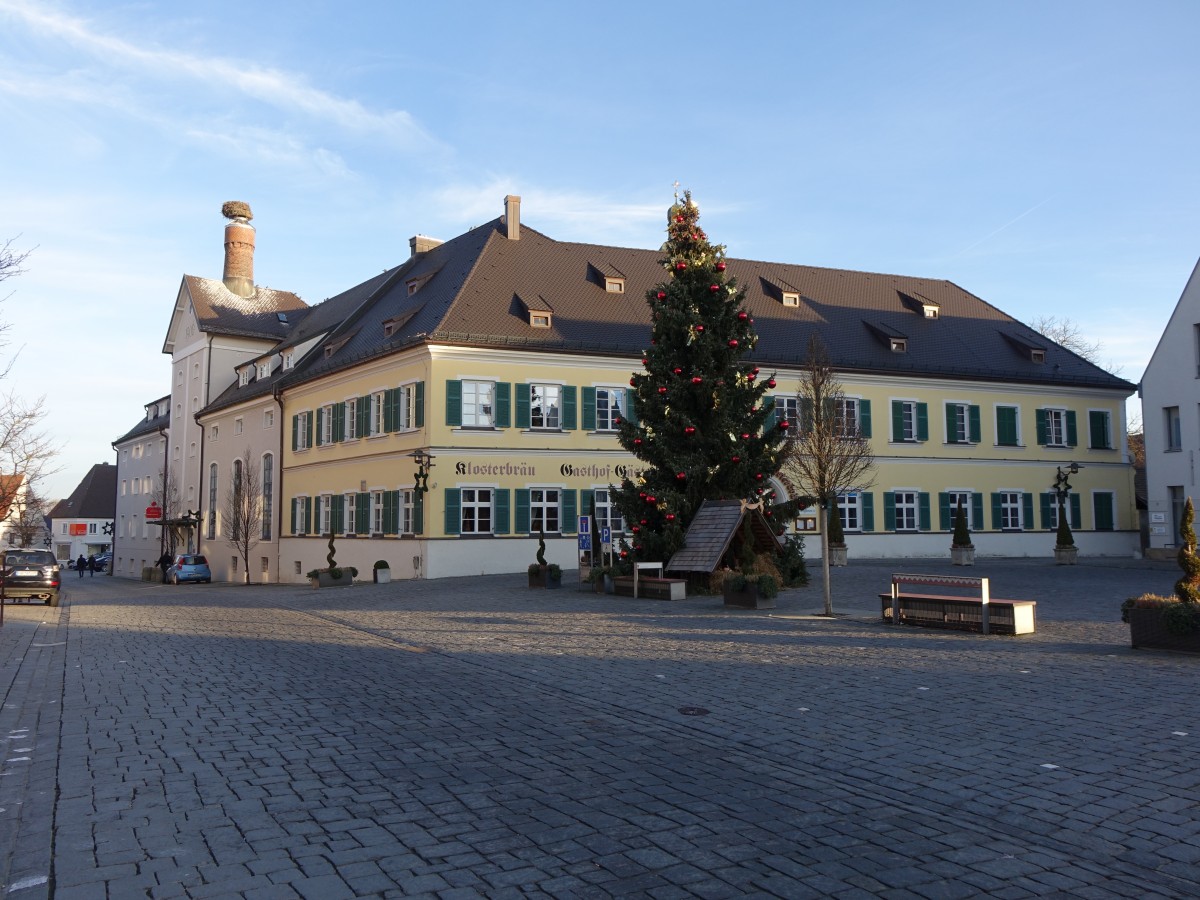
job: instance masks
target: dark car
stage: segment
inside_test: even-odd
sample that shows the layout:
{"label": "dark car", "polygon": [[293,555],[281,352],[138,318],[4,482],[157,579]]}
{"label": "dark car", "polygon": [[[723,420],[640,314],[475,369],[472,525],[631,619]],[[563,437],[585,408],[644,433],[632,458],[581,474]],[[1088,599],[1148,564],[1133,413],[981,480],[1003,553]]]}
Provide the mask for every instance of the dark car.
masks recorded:
{"label": "dark car", "polygon": [[189,581],[211,583],[211,573],[205,556],[197,554],[184,554],[175,556],[172,565],[167,569],[166,579],[169,583],[178,585],[179,583]]}
{"label": "dark car", "polygon": [[0,579],[6,599],[39,599],[52,606],[59,605],[60,571],[58,562],[50,551],[30,549],[8,549],[0,553]]}

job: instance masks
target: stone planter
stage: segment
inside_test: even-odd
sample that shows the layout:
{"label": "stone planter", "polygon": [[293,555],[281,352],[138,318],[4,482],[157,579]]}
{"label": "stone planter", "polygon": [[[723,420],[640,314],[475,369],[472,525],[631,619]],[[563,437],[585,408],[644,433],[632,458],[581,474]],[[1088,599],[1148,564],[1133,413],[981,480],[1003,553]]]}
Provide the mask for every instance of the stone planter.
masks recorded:
{"label": "stone planter", "polygon": [[390,569],[374,569],[374,581],[378,584],[383,584],[390,583],[391,579]]}
{"label": "stone planter", "polygon": [[975,561],[975,550],[974,546],[964,547],[951,546],[952,564],[956,566],[973,566]]}
{"label": "stone planter", "polygon": [[831,545],[829,550],[830,566],[843,567],[847,565],[847,547],[844,545]]}
{"label": "stone planter", "polygon": [[561,572],[555,576],[551,574],[548,567],[542,567],[536,571],[529,571],[528,576],[529,580],[528,584],[529,588],[535,588],[556,589],[561,587]]}
{"label": "stone planter", "polygon": [[353,577],[347,570],[343,569],[340,578],[335,578],[328,572],[322,572],[318,573],[318,577],[310,580],[313,588],[336,587],[350,587],[353,583]]}
{"label": "stone planter", "polygon": [[1132,608],[1127,611],[1127,616],[1130,627],[1131,644],[1132,648],[1153,649],[1161,649],[1200,653],[1200,632],[1183,635],[1174,634],[1168,631],[1163,623],[1163,610],[1154,608]]}
{"label": "stone planter", "polygon": [[1077,548],[1073,546],[1067,547],[1059,547],[1055,546],[1055,561],[1057,565],[1075,565],[1077,562],[1077,556],[1078,552]]}
{"label": "stone planter", "polygon": [[751,583],[741,590],[736,590],[728,585],[723,586],[723,597],[725,605],[741,608],[756,609],[773,609],[777,605],[774,597],[767,598],[761,594],[756,584]]}

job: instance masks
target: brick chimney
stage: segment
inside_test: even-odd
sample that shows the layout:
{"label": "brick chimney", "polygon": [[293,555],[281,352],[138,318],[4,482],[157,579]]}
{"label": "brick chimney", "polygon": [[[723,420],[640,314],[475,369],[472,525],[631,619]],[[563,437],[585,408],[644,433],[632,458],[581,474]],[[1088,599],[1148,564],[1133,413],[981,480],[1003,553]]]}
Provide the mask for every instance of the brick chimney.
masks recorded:
{"label": "brick chimney", "polygon": [[506,227],[506,237],[510,240],[519,240],[520,234],[520,209],[521,197],[514,195],[509,195],[504,198],[505,208],[505,213],[502,220]]}
{"label": "brick chimney", "polygon": [[222,213],[229,221],[225,229],[225,250],[223,282],[229,291],[242,297],[250,297],[255,293],[253,263],[255,244],[255,229],[250,223],[252,215],[249,205],[240,201],[228,201],[222,205]]}

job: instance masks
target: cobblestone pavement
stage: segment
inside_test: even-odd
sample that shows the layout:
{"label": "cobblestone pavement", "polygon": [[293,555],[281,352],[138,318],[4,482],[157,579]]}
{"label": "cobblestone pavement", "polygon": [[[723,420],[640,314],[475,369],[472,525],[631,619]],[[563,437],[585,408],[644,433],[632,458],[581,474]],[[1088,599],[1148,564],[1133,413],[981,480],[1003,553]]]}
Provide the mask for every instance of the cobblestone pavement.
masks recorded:
{"label": "cobblestone pavement", "polygon": [[[729,610],[712,596],[665,602],[526,588],[524,575],[313,590],[294,586],[153,585],[102,576],[72,582],[60,608],[8,604],[0,634],[0,883],[7,898],[94,898],[591,897],[1200,897],[1200,657],[1131,650],[1117,609],[1123,597],[1149,590],[1168,593],[1178,571],[1172,563],[1105,561],[1058,568],[1047,560],[983,561],[973,570],[952,570],[947,560],[899,563],[855,561],[832,575],[837,619],[819,617],[820,583],[782,594],[774,611]],[[884,626],[876,597],[894,570],[988,575],[994,595],[1038,600],[1038,633],[1018,638]]]}

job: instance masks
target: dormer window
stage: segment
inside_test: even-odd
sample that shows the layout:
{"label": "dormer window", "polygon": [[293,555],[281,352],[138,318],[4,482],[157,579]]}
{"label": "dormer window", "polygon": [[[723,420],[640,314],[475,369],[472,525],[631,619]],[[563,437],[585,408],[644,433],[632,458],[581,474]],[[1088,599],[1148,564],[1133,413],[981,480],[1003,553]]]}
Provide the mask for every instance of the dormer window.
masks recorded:
{"label": "dormer window", "polygon": [[391,337],[395,330],[395,323],[390,321],[384,323],[384,337]]}
{"label": "dormer window", "polygon": [[268,378],[270,374],[271,368],[270,361],[258,363],[257,370],[257,378],[261,380]]}
{"label": "dormer window", "polygon": [[1031,349],[1030,353],[1031,355],[1031,361],[1036,364],[1045,364],[1045,351],[1041,349]]}
{"label": "dormer window", "polygon": [[252,367],[246,367],[239,370],[239,386],[245,386],[249,384],[250,380],[250,376],[252,371]]}
{"label": "dormer window", "polygon": [[895,353],[907,353],[907,339],[902,337],[891,337],[889,340],[890,349]]}
{"label": "dormer window", "polygon": [[608,293],[624,293],[625,289],[625,279],[621,278],[609,276],[605,278],[605,288]]}
{"label": "dormer window", "polygon": [[551,328],[551,314],[544,312],[530,312],[530,326],[537,328]]}
{"label": "dormer window", "polygon": [[553,311],[551,306],[544,297],[538,295],[531,298],[517,297],[526,314],[528,323],[532,328],[548,329],[552,327],[552,319]]}
{"label": "dormer window", "polygon": [[294,351],[289,350],[284,353],[282,358],[284,370],[290,370],[294,364]]}
{"label": "dormer window", "polygon": [[928,319],[936,319],[939,315],[939,310],[938,306],[926,305],[923,308],[924,317]]}
{"label": "dormer window", "polygon": [[799,292],[795,291],[784,290],[782,293],[782,302],[783,306],[797,308],[800,306],[800,296]]}

